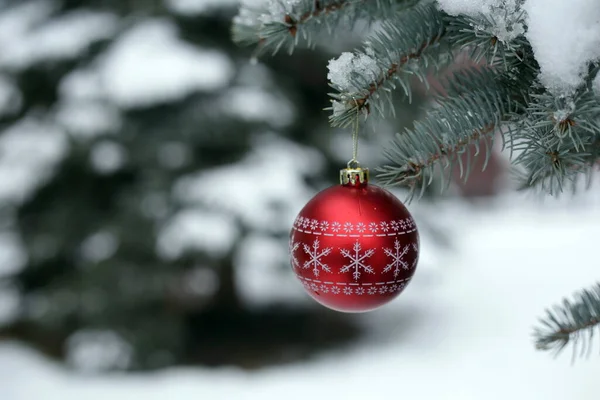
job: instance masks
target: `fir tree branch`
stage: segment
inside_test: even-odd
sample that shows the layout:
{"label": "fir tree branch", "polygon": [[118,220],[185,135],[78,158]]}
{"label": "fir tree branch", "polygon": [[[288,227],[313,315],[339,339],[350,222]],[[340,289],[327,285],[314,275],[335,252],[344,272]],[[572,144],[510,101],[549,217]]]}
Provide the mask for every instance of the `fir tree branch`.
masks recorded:
{"label": "fir tree branch", "polygon": [[600,284],[597,284],[590,289],[584,289],[575,295],[575,301],[563,300],[562,306],[556,306],[551,310],[546,310],[546,317],[540,319],[541,326],[536,327],[533,334],[535,341],[536,348],[540,350],[554,350],[556,354],[563,350],[568,344],[573,343],[573,358],[577,353],[577,347],[581,343],[580,356],[591,351],[590,343],[596,328],[600,328]]}
{"label": "fir tree branch", "polygon": [[512,148],[519,153],[513,164],[524,167],[524,171],[517,174],[521,184],[530,187],[538,187],[552,195],[561,194],[568,186],[573,191],[577,188],[578,176],[586,175],[590,185],[593,169],[600,155],[600,101],[588,82],[569,96],[559,95],[543,90],[539,84],[530,89],[535,92],[528,96],[527,103],[519,121],[511,132]]}
{"label": "fir tree branch", "polygon": [[338,92],[330,94],[332,101],[330,125],[344,127],[350,125],[358,112],[370,113],[375,108],[382,116],[388,104],[393,113],[391,93],[398,83],[410,99],[411,94],[410,81],[414,76],[426,83],[426,77],[429,67],[440,68],[453,58],[448,44],[443,42],[446,33],[444,15],[434,4],[423,4],[396,15],[383,23],[378,31],[365,41],[364,50],[344,54],[329,64],[329,73],[330,85]]}
{"label": "fir tree branch", "polygon": [[279,0],[269,0],[258,6],[243,5],[234,19],[232,30],[234,42],[244,45],[257,45],[256,55],[266,52],[276,53],[284,47],[290,54],[301,41],[313,47],[316,43],[313,38],[326,34],[331,35],[343,28],[349,29],[355,25],[359,19],[369,23],[386,18],[397,11],[413,5],[418,0],[406,0],[402,1],[390,0],[298,0],[294,2],[286,2]]}
{"label": "fir tree branch", "polygon": [[[514,111],[515,103],[511,98],[512,94],[503,81],[503,75],[490,68],[483,68],[463,71],[456,73],[449,87],[449,97],[438,99],[439,105],[428,113],[424,119],[415,122],[414,128],[396,136],[390,149],[383,154],[390,160],[388,164],[378,169],[378,177],[385,185],[407,185],[410,190],[408,202],[420,191],[419,196],[423,195],[425,188],[432,182],[437,165],[442,172],[442,191],[449,183],[448,176],[457,165],[462,178],[467,181],[471,168],[469,146],[475,146],[477,155],[480,151],[480,143],[484,144],[485,169],[490,154],[489,147],[493,140],[480,140],[485,137],[493,139],[493,134],[500,125],[508,120],[511,111]],[[464,163],[461,156],[464,152],[468,155]]]}

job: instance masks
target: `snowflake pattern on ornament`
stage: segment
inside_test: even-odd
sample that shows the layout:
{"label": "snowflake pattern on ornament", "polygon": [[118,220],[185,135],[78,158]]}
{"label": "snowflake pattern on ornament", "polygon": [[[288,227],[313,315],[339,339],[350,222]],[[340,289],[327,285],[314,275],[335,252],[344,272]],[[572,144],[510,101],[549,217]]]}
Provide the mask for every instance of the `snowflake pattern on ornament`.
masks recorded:
{"label": "snowflake pattern on ornament", "polygon": [[300,243],[295,243],[292,241],[290,241],[289,246],[290,255],[292,263],[292,267],[295,268],[299,268],[300,266],[299,262],[295,254],[295,251],[300,247]]}
{"label": "snowflake pattern on ornament", "polygon": [[303,245],[304,252],[311,258],[305,262],[302,268],[307,269],[311,267],[313,268],[313,273],[317,278],[321,269],[327,272],[332,272],[328,265],[322,262],[321,259],[331,253],[332,248],[325,248],[319,252],[320,243],[317,238],[313,243],[312,248],[306,244]]}
{"label": "snowflake pattern on ornament", "polygon": [[340,269],[340,273],[344,273],[349,271],[353,269],[352,275],[354,280],[358,280],[361,275],[361,269],[367,273],[373,274],[375,273],[374,269],[370,266],[366,264],[366,259],[370,257],[375,253],[375,249],[370,249],[366,251],[361,256],[361,246],[359,241],[357,240],[353,247],[352,251],[345,249],[341,249],[340,251],[343,256],[350,259],[350,263],[344,266]]}
{"label": "snowflake pattern on ornament", "polygon": [[341,224],[338,222],[336,221],[332,223],[332,231],[335,233],[339,232],[341,228]]}
{"label": "snowflake pattern on ornament", "polygon": [[364,223],[360,222],[356,224],[356,230],[360,233],[364,233],[366,229],[366,227]]}
{"label": "snowflake pattern on ornament", "polygon": [[365,289],[363,287],[359,287],[355,289],[355,294],[359,295],[363,295],[365,293]]}
{"label": "snowflake pattern on ornament", "polygon": [[339,294],[340,292],[340,288],[336,286],[332,286],[331,291],[334,294]]}
{"label": "snowflake pattern on ornament", "polygon": [[377,293],[377,288],[375,287],[370,287],[367,291],[368,295],[373,295]]}
{"label": "snowflake pattern on ornament", "polygon": [[350,233],[352,232],[354,228],[353,229],[353,224],[349,222],[346,222],[344,225],[344,230],[346,233]]}
{"label": "snowflake pattern on ornament", "polygon": [[329,226],[329,225],[328,221],[322,221],[320,224],[320,230],[323,232],[328,230]]}
{"label": "snowflake pattern on ornament", "polygon": [[343,289],[343,293],[346,295],[351,295],[353,292],[352,288],[351,288],[347,286]]}
{"label": "snowflake pattern on ornament", "polygon": [[370,222],[369,225],[369,230],[373,233],[377,233],[379,229],[379,227],[377,223],[375,222]]}
{"label": "snowflake pattern on ornament", "polygon": [[329,291],[329,289],[327,285],[322,284],[319,286],[319,290],[323,293],[328,293]]}
{"label": "snowflake pattern on ornament", "polygon": [[388,291],[388,287],[386,286],[381,286],[379,289],[379,294],[384,294]]}
{"label": "snowflake pattern on ornament", "polygon": [[407,253],[409,249],[409,246],[405,246],[400,252],[401,246],[400,242],[397,238],[394,243],[394,251],[388,248],[384,248],[384,253],[388,256],[392,258],[392,262],[383,269],[383,273],[391,271],[393,267],[393,274],[396,278],[400,272],[400,268],[409,269],[408,264],[402,259]]}
{"label": "snowflake pattern on ornament", "polygon": [[384,232],[388,232],[389,230],[389,224],[386,222],[384,221],[380,223],[381,230]]}

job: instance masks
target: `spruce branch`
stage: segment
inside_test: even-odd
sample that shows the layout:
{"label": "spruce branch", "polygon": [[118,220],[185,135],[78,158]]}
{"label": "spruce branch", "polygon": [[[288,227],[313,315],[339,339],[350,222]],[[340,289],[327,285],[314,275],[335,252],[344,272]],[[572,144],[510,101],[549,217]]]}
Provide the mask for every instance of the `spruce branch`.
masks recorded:
{"label": "spruce branch", "polygon": [[525,106],[517,124],[511,129],[512,149],[519,154],[513,163],[524,168],[517,176],[520,180],[520,184],[529,187],[537,187],[552,195],[558,195],[567,189],[576,191],[579,176],[586,176],[590,185],[592,174],[600,157],[600,99],[587,82],[570,95],[557,95],[544,89],[538,82],[532,87]]}
{"label": "spruce branch", "polygon": [[573,357],[577,356],[577,349],[580,344],[580,357],[591,352],[591,342],[596,328],[600,328],[600,282],[589,289],[584,289],[575,294],[574,302],[564,298],[561,306],[554,306],[552,310],[546,310],[545,318],[539,318],[540,326],[535,328],[533,334],[536,348],[540,350],[553,350],[557,356],[570,342],[573,346]]}
{"label": "spruce branch", "polygon": [[268,52],[274,54],[283,48],[291,54],[301,41],[311,47],[317,43],[313,39],[325,34],[331,35],[344,28],[348,29],[354,26],[358,20],[370,23],[383,19],[397,11],[413,5],[417,0],[298,0],[293,1],[269,0],[259,6],[243,4],[233,22],[232,31],[233,40],[237,43],[244,45],[257,45],[256,55]]}
{"label": "spruce branch", "polygon": [[[462,71],[455,74],[449,87],[451,96],[438,99],[438,106],[427,113],[424,119],[415,122],[414,128],[397,135],[389,150],[383,152],[388,160],[388,164],[378,169],[378,177],[385,185],[406,185],[410,188],[409,201],[420,191],[419,197],[423,194],[426,187],[432,182],[437,165],[442,172],[442,191],[449,183],[448,175],[458,166],[461,178],[466,181],[470,173],[472,164],[468,150],[469,146],[475,146],[477,156],[481,152],[480,143],[484,143],[483,155],[486,159],[483,168],[487,166],[490,153],[489,145],[493,143],[493,134],[500,125],[508,120],[511,111],[514,111],[516,103],[511,99],[512,94],[502,82],[503,76],[491,68],[481,68]],[[462,153],[467,153],[467,159],[463,161]]]}
{"label": "spruce branch", "polygon": [[345,127],[351,124],[358,111],[368,114],[375,108],[382,116],[388,104],[393,114],[391,92],[399,85],[407,96],[411,97],[410,81],[414,76],[426,83],[426,74],[429,68],[440,68],[453,58],[448,45],[444,43],[445,29],[444,14],[433,4],[422,4],[394,16],[382,23],[381,27],[364,42],[364,50],[358,50],[352,53],[344,53],[338,59],[330,61],[329,72],[330,85],[338,92],[330,94],[332,101],[330,123],[333,126]]}

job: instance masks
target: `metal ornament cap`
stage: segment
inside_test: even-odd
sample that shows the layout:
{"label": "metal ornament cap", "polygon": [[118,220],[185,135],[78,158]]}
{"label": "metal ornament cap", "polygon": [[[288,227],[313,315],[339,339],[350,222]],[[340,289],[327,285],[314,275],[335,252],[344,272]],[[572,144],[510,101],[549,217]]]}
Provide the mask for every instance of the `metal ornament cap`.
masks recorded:
{"label": "metal ornament cap", "polygon": [[340,172],[340,184],[345,185],[351,185],[364,184],[368,183],[369,177],[369,172],[368,168],[362,168],[357,161],[349,161],[347,168],[341,169]]}
{"label": "metal ornament cap", "polygon": [[367,170],[350,164],[348,169],[343,170],[341,177],[347,176],[349,181],[325,189],[313,197],[300,212],[295,221],[290,234],[290,254],[293,271],[309,295],[319,303],[331,309],[342,312],[366,312],[380,307],[397,297],[406,287],[415,273],[419,255],[419,235],[413,218],[403,203],[387,190],[369,183]]}

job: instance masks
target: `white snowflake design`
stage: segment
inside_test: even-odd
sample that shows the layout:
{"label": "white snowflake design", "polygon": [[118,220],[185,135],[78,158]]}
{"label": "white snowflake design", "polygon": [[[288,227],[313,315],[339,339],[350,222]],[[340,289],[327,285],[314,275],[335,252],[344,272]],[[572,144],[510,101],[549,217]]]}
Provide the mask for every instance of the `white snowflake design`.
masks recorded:
{"label": "white snowflake design", "polygon": [[326,221],[322,221],[320,224],[320,230],[323,231],[327,231],[329,227],[329,223]]}
{"label": "white snowflake design", "polygon": [[360,222],[356,224],[356,229],[359,233],[363,233],[366,229],[366,227],[364,223]]}
{"label": "white snowflake design", "polygon": [[346,295],[351,295],[353,292],[352,288],[351,288],[347,286],[343,289],[343,293]]}
{"label": "white snowflake design", "polygon": [[406,219],[405,221],[404,219],[402,220],[399,221],[399,222],[402,229],[406,229],[408,224]]}
{"label": "white snowflake design", "polygon": [[380,294],[384,294],[388,291],[388,287],[386,286],[382,286],[381,288],[380,286],[379,293]]}
{"label": "white snowflake design", "polygon": [[312,231],[316,230],[319,224],[319,223],[316,219],[312,219],[310,223],[310,228]]}
{"label": "white snowflake design", "polygon": [[328,265],[322,262],[321,258],[330,254],[332,249],[333,248],[325,248],[319,252],[320,243],[317,238],[313,243],[312,248],[305,243],[303,246],[305,253],[309,255],[310,259],[304,262],[303,268],[306,269],[312,267],[314,275],[318,277],[320,271],[319,268],[327,272],[332,272]]}
{"label": "white snowflake design", "polygon": [[317,291],[318,289],[318,287],[316,283],[312,283],[310,286],[310,287],[313,291]]}
{"label": "white snowflake design", "polygon": [[391,221],[390,225],[391,225],[392,230],[397,231],[399,230],[400,226],[400,225],[397,221],[393,220],[395,221]]}
{"label": "white snowflake design", "polygon": [[386,221],[380,223],[381,229],[384,232],[388,232],[389,230],[389,225]]}
{"label": "white snowflake design", "polygon": [[291,239],[289,245],[289,249],[292,265],[293,268],[301,267],[300,266],[299,262],[295,254],[295,251],[299,248],[300,244],[301,243],[294,243]]}
{"label": "white snowflake design", "polygon": [[347,233],[349,233],[353,231],[353,224],[349,222],[345,222],[347,223],[344,223],[344,231]]}
{"label": "white snowflake design", "polygon": [[373,295],[377,293],[377,288],[375,287],[370,287],[367,292],[369,295]]}
{"label": "white snowflake design", "polygon": [[359,295],[363,295],[365,293],[365,289],[363,287],[359,287],[355,289],[355,294]]}
{"label": "white snowflake design", "polygon": [[308,218],[304,218],[302,222],[302,227],[306,229],[309,225],[310,224],[310,220]]}
{"label": "white snowflake design", "polygon": [[331,288],[331,292],[334,294],[339,294],[340,292],[340,288],[336,286],[332,286]]}
{"label": "white snowflake design", "polygon": [[319,287],[320,292],[324,293],[328,293],[329,291],[329,289],[327,285],[321,284]]}
{"label": "white snowflake design", "polygon": [[394,284],[389,287],[389,291],[392,292],[392,293],[397,291],[398,289],[398,285],[396,284]]}
{"label": "white snowflake design", "polygon": [[333,232],[337,233],[341,229],[341,225],[338,221],[332,223],[332,228],[331,228]]}
{"label": "white snowflake design", "polygon": [[378,232],[379,228],[377,223],[375,222],[371,222],[370,224],[369,222],[369,227],[370,231],[374,233]]}
{"label": "white snowflake design", "polygon": [[409,269],[408,264],[401,258],[406,255],[409,249],[409,246],[405,246],[400,252],[402,246],[397,238],[394,243],[394,251],[388,248],[384,248],[384,253],[388,256],[392,258],[392,262],[383,269],[383,273],[391,271],[393,267],[393,273],[394,277],[397,277],[400,271],[400,268]]}
{"label": "white snowflake design", "polygon": [[349,271],[352,269],[354,270],[352,274],[354,280],[358,280],[361,275],[361,269],[368,273],[374,274],[375,272],[372,267],[366,264],[365,260],[375,254],[375,249],[370,249],[365,251],[363,255],[360,255],[361,247],[360,242],[357,240],[353,247],[353,253],[346,249],[341,249],[340,251],[343,256],[350,259],[350,263],[348,265],[344,265],[340,270],[340,273],[344,273]]}

